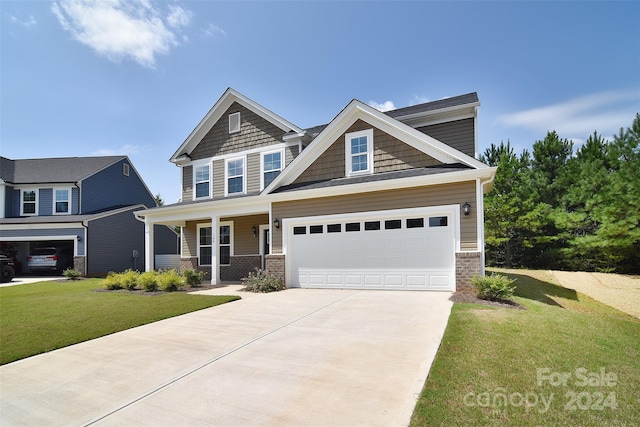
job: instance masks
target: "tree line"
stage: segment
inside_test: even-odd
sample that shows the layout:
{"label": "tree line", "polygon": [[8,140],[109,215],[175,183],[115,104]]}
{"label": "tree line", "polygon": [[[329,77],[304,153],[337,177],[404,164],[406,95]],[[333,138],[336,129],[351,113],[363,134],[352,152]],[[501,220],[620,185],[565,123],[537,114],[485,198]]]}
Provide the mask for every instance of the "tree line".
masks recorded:
{"label": "tree line", "polygon": [[515,154],[510,142],[490,145],[479,159],[490,166],[498,166],[492,190],[485,195],[485,232],[487,265],[502,267],[640,273],[640,112],[627,129],[623,128],[609,140],[594,132],[581,147],[574,151],[572,142],[562,138],[554,131],[548,132],[545,138],[534,143],[531,152],[525,150],[519,155]]}

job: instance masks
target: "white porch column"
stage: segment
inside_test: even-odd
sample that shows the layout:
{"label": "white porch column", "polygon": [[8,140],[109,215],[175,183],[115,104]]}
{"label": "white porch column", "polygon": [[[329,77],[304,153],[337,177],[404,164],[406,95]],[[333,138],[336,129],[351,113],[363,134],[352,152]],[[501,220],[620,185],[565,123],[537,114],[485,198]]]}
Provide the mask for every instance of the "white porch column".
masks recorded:
{"label": "white porch column", "polygon": [[211,285],[215,285],[218,284],[220,267],[219,262],[219,218],[215,216],[211,218],[212,234],[212,245],[211,276]]}
{"label": "white porch column", "polygon": [[149,220],[145,217],[145,271],[154,271],[154,258],[155,254],[154,243],[154,224],[149,222]]}

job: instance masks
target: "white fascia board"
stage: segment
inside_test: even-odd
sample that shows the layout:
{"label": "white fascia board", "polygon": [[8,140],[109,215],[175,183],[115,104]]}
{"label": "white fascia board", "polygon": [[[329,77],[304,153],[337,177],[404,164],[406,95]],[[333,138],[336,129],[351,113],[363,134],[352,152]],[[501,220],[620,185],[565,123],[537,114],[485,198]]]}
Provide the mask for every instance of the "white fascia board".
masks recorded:
{"label": "white fascia board", "polygon": [[82,222],[66,222],[64,223],[48,223],[28,224],[24,223],[20,224],[2,224],[2,230],[29,230],[52,229],[58,229],[79,228],[83,227]]}
{"label": "white fascia board", "polygon": [[215,215],[217,217],[247,215],[261,213],[266,213],[270,211],[270,202],[260,196],[247,197],[215,200],[185,205],[168,206],[149,210],[141,210],[133,213],[139,220],[147,219],[153,223],[174,223],[178,224],[190,220],[201,218],[210,218]]}
{"label": "white fascia board", "polygon": [[179,156],[185,152],[190,152],[202,139],[206,134],[234,102],[236,102],[259,115],[286,132],[292,131],[298,133],[304,133],[302,129],[264,107],[232,88],[228,88],[225,92],[207,113],[172,156],[169,161],[176,163]]}
{"label": "white fascia board", "polygon": [[475,181],[479,179],[482,181],[492,180],[498,167],[488,167],[481,169],[471,169],[462,171],[412,177],[392,179],[384,181],[375,181],[366,183],[350,184],[305,190],[296,190],[288,192],[270,194],[267,196],[269,201],[274,202],[291,201],[312,198],[326,197],[371,192],[402,189],[415,187],[436,185],[456,183],[468,181]]}
{"label": "white fascia board", "polygon": [[344,108],[320,134],[289,165],[263,192],[268,193],[281,186],[290,184],[298,177],[340,136],[358,119],[362,119],[380,130],[397,138],[403,142],[446,164],[459,162],[478,169],[488,168],[485,164],[417,130],[410,126],[398,121],[375,109],[357,100],[353,100],[348,106]]}

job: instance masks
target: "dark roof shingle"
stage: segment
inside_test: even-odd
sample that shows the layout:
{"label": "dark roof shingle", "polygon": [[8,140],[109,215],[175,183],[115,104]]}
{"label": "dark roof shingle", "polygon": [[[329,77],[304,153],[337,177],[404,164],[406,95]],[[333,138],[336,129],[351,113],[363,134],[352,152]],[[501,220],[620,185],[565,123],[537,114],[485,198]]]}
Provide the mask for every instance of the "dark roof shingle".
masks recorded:
{"label": "dark roof shingle", "polygon": [[118,161],[126,158],[126,156],[101,156],[99,157],[78,157],[56,158],[28,159],[21,159],[13,160],[2,157],[0,165],[1,170],[0,175],[3,180],[15,184],[58,183],[70,183],[79,181],[105,168]]}

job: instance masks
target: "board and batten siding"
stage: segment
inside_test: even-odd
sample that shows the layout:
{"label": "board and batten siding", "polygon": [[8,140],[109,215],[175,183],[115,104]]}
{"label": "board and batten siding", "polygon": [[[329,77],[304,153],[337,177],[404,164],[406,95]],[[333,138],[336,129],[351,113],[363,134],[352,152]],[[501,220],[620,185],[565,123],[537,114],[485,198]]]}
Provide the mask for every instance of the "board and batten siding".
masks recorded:
{"label": "board and batten siding", "polygon": [[437,165],[442,163],[435,159],[360,119],[353,124],[322,153],[294,182],[299,183],[342,178],[345,177],[345,134],[373,128],[374,158],[374,173],[388,172],[414,168],[418,168]]}
{"label": "board and batten siding", "polygon": [[[273,218],[279,218],[282,224],[283,219],[313,216],[399,209],[448,205],[457,204],[461,205],[468,201],[472,206],[470,216],[461,215],[460,222],[461,251],[477,251],[477,222],[476,181],[411,188],[398,190],[390,190],[349,195],[318,198],[274,203],[272,207]],[[282,254],[282,238],[283,226],[279,229],[273,229],[272,236],[272,254]]]}
{"label": "board and batten siding", "polygon": [[417,127],[416,129],[454,148],[472,157],[476,155],[474,118],[468,118],[455,121],[421,127]]}
{"label": "board and batten siding", "polygon": [[[284,132],[272,123],[236,102],[234,102],[220,118],[192,151],[190,155],[193,160],[203,159],[225,154],[233,153],[266,146],[281,143]],[[240,132],[229,134],[229,115],[240,111],[241,127]]]}

